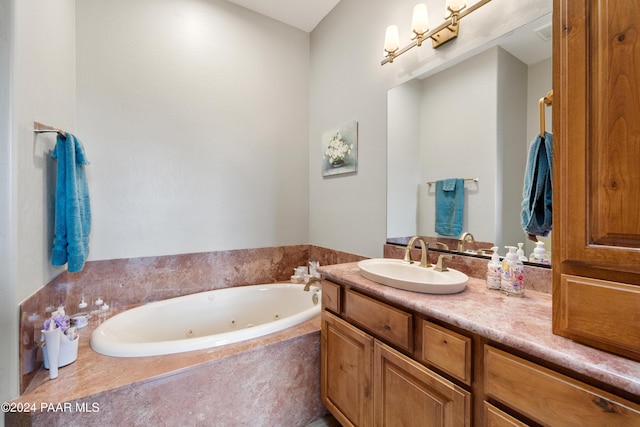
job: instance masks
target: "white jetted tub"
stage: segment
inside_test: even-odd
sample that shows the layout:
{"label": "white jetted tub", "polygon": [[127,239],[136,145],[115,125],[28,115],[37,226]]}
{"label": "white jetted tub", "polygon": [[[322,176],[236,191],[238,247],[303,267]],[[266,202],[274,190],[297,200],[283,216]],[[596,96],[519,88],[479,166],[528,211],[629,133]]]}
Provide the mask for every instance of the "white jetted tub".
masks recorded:
{"label": "white jetted tub", "polygon": [[125,311],[111,318],[95,329],[91,337],[90,346],[97,352],[108,356],[125,357],[151,356],[177,353],[213,347],[254,338],[285,329],[308,320],[320,313],[321,290],[313,285],[308,292],[303,291],[304,285],[285,283],[243,286],[203,292],[151,303]]}

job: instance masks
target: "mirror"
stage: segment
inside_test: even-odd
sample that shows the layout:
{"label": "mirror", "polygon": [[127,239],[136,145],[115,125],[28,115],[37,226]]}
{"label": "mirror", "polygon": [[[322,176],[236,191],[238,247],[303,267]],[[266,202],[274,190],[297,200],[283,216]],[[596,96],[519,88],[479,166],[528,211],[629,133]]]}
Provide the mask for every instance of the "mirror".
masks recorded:
{"label": "mirror", "polygon": [[[441,241],[448,239],[448,248],[455,251],[459,236],[440,236],[435,231],[435,181],[450,178],[465,178],[464,207],[461,233],[470,232],[477,243],[468,245],[474,250],[498,246],[501,255],[505,254],[504,246],[523,242],[527,258],[536,244],[527,240],[520,224],[523,182],[529,144],[540,130],[539,99],[545,96],[552,86],[551,33],[551,14],[547,14],[485,46],[481,52],[461,61],[453,60],[446,69],[408,81],[388,91],[387,200],[387,243],[406,244],[407,238],[416,235],[434,237]],[[551,108],[545,110],[546,130],[551,131]],[[549,236],[542,239],[548,252],[551,244]]]}

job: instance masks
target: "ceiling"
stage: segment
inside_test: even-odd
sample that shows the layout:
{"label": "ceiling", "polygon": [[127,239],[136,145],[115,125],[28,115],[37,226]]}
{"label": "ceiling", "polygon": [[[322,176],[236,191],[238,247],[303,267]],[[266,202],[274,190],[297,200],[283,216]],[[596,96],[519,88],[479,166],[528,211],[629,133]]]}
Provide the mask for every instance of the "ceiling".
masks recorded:
{"label": "ceiling", "polygon": [[[341,0],[227,0],[230,2],[297,28],[310,33],[317,25],[335,6]],[[528,65],[551,56],[551,41],[542,39],[541,29],[549,31],[551,27],[551,15],[550,13],[517,30],[504,35],[496,42],[523,62]]]}
{"label": "ceiling", "polygon": [[228,0],[228,1],[302,30],[306,32],[311,32],[317,25],[333,8],[340,0]]}

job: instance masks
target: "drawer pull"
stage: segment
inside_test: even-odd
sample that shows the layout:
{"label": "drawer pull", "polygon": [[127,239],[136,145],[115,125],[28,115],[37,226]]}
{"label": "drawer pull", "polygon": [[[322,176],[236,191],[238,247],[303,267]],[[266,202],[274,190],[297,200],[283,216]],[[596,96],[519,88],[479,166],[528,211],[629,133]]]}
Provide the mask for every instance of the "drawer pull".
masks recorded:
{"label": "drawer pull", "polygon": [[386,325],[385,323],[384,328],[386,331],[390,331],[391,330],[391,326],[387,324]]}

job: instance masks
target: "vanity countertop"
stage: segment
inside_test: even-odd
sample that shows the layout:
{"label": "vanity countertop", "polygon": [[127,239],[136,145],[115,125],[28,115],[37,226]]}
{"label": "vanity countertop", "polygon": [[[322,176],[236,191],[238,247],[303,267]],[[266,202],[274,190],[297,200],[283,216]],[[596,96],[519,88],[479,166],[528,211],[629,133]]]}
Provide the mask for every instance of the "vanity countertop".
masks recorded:
{"label": "vanity countertop", "polygon": [[373,296],[404,307],[412,311],[444,322],[545,361],[632,394],[640,399],[640,363],[580,344],[552,333],[552,299],[550,294],[527,290],[523,298],[509,297],[498,291],[486,289],[484,280],[471,277],[464,292],[450,295],[432,295],[400,290],[375,283],[361,276],[356,262],[319,267],[324,278],[344,284]]}

